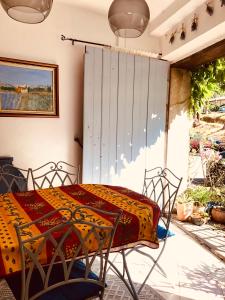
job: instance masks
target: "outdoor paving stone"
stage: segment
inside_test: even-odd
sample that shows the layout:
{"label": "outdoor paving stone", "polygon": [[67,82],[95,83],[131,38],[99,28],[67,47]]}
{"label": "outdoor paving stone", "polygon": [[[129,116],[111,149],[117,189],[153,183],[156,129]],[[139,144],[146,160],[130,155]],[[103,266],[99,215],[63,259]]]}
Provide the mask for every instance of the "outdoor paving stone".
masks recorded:
{"label": "outdoor paving stone", "polygon": [[[193,238],[198,241],[198,243],[204,246],[205,247],[217,257],[225,262],[225,227],[224,225],[224,230],[216,229],[215,229],[214,225],[204,224],[200,226],[194,225],[188,222],[183,222],[179,221],[174,218],[173,221],[180,229],[184,230],[186,234],[190,235]],[[220,227],[223,228],[223,225]]]}

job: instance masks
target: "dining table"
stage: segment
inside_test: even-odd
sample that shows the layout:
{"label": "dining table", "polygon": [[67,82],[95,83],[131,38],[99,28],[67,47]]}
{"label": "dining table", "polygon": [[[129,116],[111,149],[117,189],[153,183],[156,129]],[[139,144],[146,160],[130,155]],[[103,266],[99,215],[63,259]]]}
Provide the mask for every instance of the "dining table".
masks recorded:
{"label": "dining table", "polygon": [[[121,216],[112,244],[111,252],[117,252],[132,248],[138,245],[143,245],[155,249],[159,247],[157,235],[157,227],[160,215],[160,209],[158,205],[145,196],[134,191],[124,187],[100,184],[76,184],[64,186],[21,192],[0,194],[0,278],[6,277],[13,273],[22,270],[20,255],[19,244],[14,224],[20,225],[31,222],[52,211],[61,208],[67,208],[73,211],[78,207],[83,205],[113,212],[120,212]],[[32,226],[32,232],[25,234],[38,234],[59,223],[62,217],[66,217],[67,211],[60,210],[59,215]],[[107,217],[102,215],[89,209],[85,214],[85,220],[103,225],[108,225],[111,221]],[[47,250],[41,256],[44,265],[49,260],[51,253]],[[91,249],[92,245],[90,242],[90,254],[96,249]],[[137,298],[135,291],[132,298]],[[132,293],[133,287],[132,282],[130,292]],[[73,247],[73,245],[68,245],[68,247]]]}

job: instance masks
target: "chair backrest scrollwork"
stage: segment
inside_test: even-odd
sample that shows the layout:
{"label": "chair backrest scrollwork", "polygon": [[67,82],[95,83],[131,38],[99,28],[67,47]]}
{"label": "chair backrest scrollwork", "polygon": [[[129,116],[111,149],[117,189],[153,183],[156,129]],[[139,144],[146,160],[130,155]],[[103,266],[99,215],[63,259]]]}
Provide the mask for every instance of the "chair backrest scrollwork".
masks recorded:
{"label": "chair backrest scrollwork", "polygon": [[52,187],[68,185],[75,184],[79,184],[80,168],[78,165],[77,167],[73,166],[72,165],[62,161],[60,161],[56,163],[54,162],[49,162],[36,169],[30,169],[33,186],[34,189],[50,188]]}
{"label": "chair backrest scrollwork", "polygon": [[167,168],[163,169],[160,167],[149,170],[145,170],[143,190],[143,194],[153,201],[157,203],[161,210],[161,220],[164,224],[167,230],[169,226],[175,202],[182,180],[182,178],[177,177],[174,173]]}

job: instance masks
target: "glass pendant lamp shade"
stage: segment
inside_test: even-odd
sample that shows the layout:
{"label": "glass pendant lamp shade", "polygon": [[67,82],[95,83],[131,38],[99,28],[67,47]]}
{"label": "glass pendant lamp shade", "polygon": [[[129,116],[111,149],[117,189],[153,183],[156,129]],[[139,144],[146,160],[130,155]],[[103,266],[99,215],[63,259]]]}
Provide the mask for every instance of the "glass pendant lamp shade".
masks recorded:
{"label": "glass pendant lamp shade", "polygon": [[3,8],[9,16],[17,21],[31,24],[40,23],[45,20],[45,19],[49,14],[52,6],[53,0],[1,0],[1,3]]}
{"label": "glass pendant lamp shade", "polygon": [[108,14],[108,18],[110,26],[115,35],[120,37],[127,38],[135,38],[141,36],[145,30],[149,22],[150,14],[149,8],[145,0],[114,0],[111,5]]}

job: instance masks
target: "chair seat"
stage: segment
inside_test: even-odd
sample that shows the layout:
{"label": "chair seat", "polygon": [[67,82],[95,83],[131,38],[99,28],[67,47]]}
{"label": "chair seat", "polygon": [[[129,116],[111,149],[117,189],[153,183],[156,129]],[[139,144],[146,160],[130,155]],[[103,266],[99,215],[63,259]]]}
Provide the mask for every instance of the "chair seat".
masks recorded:
{"label": "chair seat", "polygon": [[[61,286],[55,289],[44,294],[37,299],[42,300],[83,300],[91,297],[98,296],[103,287],[96,284],[87,282],[79,282],[77,283],[72,283]],[[20,300],[21,282],[21,273],[16,273],[16,274],[6,279],[16,299]],[[32,277],[30,285],[30,296],[34,294],[43,289],[43,286],[38,271],[36,271]],[[73,266],[71,271],[70,278],[79,278],[84,277],[85,270],[86,266],[82,261],[76,261]],[[61,264],[55,264],[53,270],[54,278],[51,279],[51,284],[61,282],[63,277],[63,272]],[[95,273],[91,272],[87,275],[89,279],[98,280],[98,277]]]}

